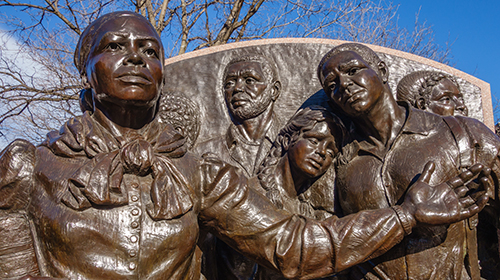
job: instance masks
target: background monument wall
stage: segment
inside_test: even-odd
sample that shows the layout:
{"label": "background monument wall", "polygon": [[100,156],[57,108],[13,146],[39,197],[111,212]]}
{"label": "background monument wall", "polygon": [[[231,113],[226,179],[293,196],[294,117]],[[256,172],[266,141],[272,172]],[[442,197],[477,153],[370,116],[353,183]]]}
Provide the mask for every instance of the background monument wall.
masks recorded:
{"label": "background monument wall", "polygon": [[[235,57],[250,54],[261,54],[270,58],[276,63],[282,86],[281,94],[276,103],[274,110],[284,124],[303,103],[321,103],[326,101],[326,97],[316,76],[316,68],[323,55],[336,45],[344,43],[344,41],[322,39],[290,38],[288,39],[271,39],[242,42],[204,49],[177,56],[166,60],[164,93],[178,92],[185,95],[199,106],[201,126],[198,142],[226,133],[230,119],[222,93],[222,77],[225,65]],[[469,111],[469,116],[484,122],[490,129],[494,130],[494,124],[489,84],[474,77],[449,66],[421,57],[400,51],[372,45],[368,45],[379,54],[382,60],[386,61],[390,72],[390,86],[395,95],[396,86],[400,79],[411,72],[421,70],[436,70],[448,73],[456,77],[464,96],[464,100]]]}

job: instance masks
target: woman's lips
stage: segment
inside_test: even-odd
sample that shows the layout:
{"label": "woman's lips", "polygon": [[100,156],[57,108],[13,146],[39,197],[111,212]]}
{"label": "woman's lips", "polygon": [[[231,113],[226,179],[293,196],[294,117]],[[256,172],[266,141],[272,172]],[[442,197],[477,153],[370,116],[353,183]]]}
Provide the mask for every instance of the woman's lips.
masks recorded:
{"label": "woman's lips", "polygon": [[143,77],[136,75],[125,75],[118,77],[118,80],[122,81],[120,82],[136,84],[150,85],[151,83],[152,82]]}
{"label": "woman's lips", "polygon": [[314,168],[319,169],[322,167],[322,163],[321,163],[316,160],[312,158],[308,158],[307,160]]}

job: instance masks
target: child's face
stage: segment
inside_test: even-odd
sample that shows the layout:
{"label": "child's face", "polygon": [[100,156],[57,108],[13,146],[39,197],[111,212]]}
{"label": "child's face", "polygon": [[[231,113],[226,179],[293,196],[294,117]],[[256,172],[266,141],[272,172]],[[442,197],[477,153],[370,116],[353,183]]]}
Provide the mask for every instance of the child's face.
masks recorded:
{"label": "child's face", "polygon": [[318,177],[325,173],[331,164],[333,159],[338,152],[338,151],[334,135],[335,131],[329,122],[323,121],[324,122],[319,122],[310,130],[302,132],[298,140],[292,145],[288,151],[288,156],[293,173],[297,172],[309,178],[313,178]]}

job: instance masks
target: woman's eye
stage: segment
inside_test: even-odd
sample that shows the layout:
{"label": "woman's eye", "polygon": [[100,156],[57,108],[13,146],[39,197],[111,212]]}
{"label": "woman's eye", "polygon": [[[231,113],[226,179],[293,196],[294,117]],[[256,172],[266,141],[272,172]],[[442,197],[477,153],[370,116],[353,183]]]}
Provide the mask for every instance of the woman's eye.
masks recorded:
{"label": "woman's eye", "polygon": [[146,51],[145,49],[145,54],[151,57],[157,57],[157,52],[153,49],[147,49]]}
{"label": "woman's eye", "polygon": [[252,78],[246,78],[246,81],[245,79],[246,84],[254,84],[256,80]]}
{"label": "woman's eye", "polygon": [[315,145],[318,144],[318,140],[315,138],[308,138],[308,140],[310,143]]}
{"label": "woman's eye", "polygon": [[109,43],[106,47],[106,49],[113,50],[118,50],[120,49],[120,45],[117,43]]}
{"label": "woman's eye", "polygon": [[227,81],[224,85],[224,88],[228,88],[234,86],[235,82],[234,84],[234,81],[230,80],[231,81]]}

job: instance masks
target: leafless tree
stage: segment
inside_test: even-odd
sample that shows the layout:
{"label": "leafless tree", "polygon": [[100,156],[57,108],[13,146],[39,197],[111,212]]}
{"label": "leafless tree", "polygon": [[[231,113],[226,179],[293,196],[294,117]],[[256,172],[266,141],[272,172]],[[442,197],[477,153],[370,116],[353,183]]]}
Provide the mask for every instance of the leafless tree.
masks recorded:
{"label": "leafless tree", "polygon": [[376,44],[407,51],[446,63],[449,59],[449,51],[435,44],[432,30],[427,24],[415,21],[415,29],[409,31],[397,25],[397,6],[382,1],[358,0],[126,0],[51,0],[17,1],[0,0],[0,6],[3,12],[2,17],[9,30],[1,36],[3,44],[0,48],[0,138],[0,148],[18,136],[38,143],[49,130],[55,129],[70,116],[79,113],[78,92],[81,87],[79,75],[73,65],[73,51],[78,37],[87,25],[102,14],[117,10],[131,10],[142,14],[148,19],[162,37],[167,56],[171,56],[202,48],[251,39],[285,37],[315,37],[341,39]]}

